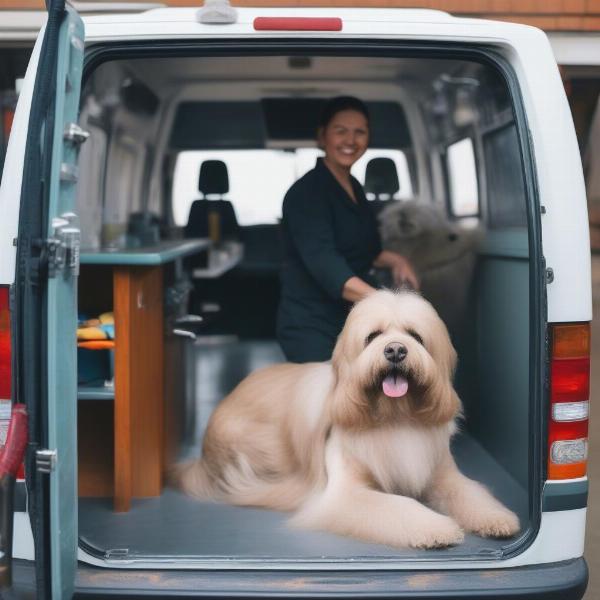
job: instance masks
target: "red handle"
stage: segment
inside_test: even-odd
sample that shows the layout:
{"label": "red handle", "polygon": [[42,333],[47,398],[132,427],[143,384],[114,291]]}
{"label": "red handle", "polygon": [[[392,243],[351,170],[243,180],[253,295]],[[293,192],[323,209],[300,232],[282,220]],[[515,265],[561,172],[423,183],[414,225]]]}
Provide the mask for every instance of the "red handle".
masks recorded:
{"label": "red handle", "polygon": [[15,404],[12,408],[11,420],[9,424],[5,446],[0,458],[0,477],[7,475],[16,476],[17,471],[23,460],[24,455],[28,439],[28,418],[26,406],[23,404]]}

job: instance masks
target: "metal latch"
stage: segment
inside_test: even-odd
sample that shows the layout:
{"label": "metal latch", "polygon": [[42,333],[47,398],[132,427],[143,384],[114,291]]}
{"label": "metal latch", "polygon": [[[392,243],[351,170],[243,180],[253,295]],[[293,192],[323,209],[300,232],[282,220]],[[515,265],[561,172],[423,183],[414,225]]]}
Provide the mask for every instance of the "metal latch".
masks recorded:
{"label": "metal latch", "polygon": [[38,472],[48,474],[54,471],[56,467],[57,461],[57,451],[44,449],[36,451],[36,468]]}
{"label": "metal latch", "polygon": [[46,248],[48,255],[48,277],[55,277],[58,271],[67,271],[74,276],[79,275],[81,232],[79,226],[78,218],[75,213],[69,212],[57,217],[53,218],[52,225],[54,232],[54,236],[46,240]]}
{"label": "metal latch", "polygon": [[65,127],[63,134],[63,138],[68,141],[78,146],[84,143],[90,136],[90,132],[85,130],[76,123],[68,123]]}

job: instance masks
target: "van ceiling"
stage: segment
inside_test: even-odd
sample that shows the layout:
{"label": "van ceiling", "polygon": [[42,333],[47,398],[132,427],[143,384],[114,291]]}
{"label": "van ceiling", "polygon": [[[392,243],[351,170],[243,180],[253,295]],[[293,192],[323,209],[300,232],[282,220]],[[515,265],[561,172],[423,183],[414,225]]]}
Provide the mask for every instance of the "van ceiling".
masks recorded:
{"label": "van ceiling", "polygon": [[[126,71],[142,80],[159,95],[169,94],[176,88],[203,86],[203,96],[208,97],[211,89],[205,89],[207,84],[215,86],[214,91],[220,88],[219,84],[252,83],[258,97],[278,95],[328,96],[338,93],[341,88],[346,93],[353,93],[352,84],[363,88],[376,82],[388,86],[392,85],[397,91],[398,87],[425,88],[430,89],[431,82],[443,73],[455,75],[464,74],[467,63],[461,61],[438,59],[388,58],[366,57],[326,57],[271,56],[267,57],[203,57],[136,59],[126,62]],[[382,99],[383,87],[368,96]]]}

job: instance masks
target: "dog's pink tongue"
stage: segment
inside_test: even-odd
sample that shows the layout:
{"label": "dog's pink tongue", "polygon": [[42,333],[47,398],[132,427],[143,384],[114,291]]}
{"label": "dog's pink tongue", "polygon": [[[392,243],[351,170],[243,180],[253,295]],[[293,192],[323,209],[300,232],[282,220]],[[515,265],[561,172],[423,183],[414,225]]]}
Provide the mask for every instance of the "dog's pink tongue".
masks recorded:
{"label": "dog's pink tongue", "polygon": [[408,390],[408,382],[405,378],[398,375],[388,375],[384,380],[382,385],[384,394],[389,397],[393,397],[395,398],[404,396]]}

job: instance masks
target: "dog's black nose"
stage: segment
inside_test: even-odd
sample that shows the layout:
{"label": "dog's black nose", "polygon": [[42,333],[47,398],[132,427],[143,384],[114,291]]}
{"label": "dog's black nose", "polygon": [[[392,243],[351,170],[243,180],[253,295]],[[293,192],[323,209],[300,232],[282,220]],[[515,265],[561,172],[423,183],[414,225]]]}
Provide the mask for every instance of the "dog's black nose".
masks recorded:
{"label": "dog's black nose", "polygon": [[384,349],[384,355],[386,359],[390,362],[395,364],[403,361],[406,356],[408,352],[407,348],[402,344],[397,342],[393,342],[388,344]]}

